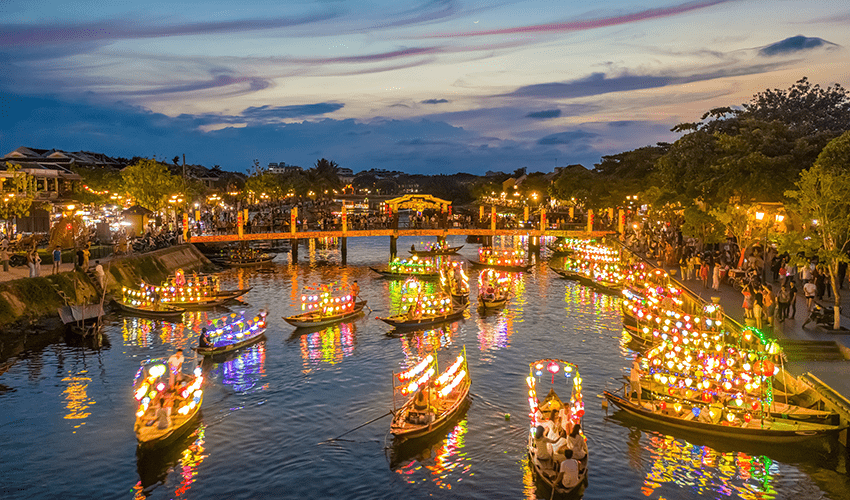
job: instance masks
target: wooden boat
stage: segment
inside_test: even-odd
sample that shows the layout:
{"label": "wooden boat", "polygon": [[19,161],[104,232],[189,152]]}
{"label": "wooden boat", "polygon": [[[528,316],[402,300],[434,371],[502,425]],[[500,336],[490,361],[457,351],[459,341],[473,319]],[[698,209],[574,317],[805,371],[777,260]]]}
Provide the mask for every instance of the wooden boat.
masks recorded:
{"label": "wooden boat", "polygon": [[474,260],[470,260],[471,267],[482,268],[488,268],[502,271],[513,272],[528,272],[532,266],[532,264],[522,265],[511,265],[493,264],[489,264]]}
{"label": "wooden boat", "polygon": [[446,260],[440,265],[440,285],[444,292],[448,293],[451,297],[453,302],[460,305],[469,303],[469,279],[462,262]]}
{"label": "wooden boat", "polygon": [[234,299],[228,295],[224,297],[203,297],[199,300],[189,301],[173,301],[165,302],[161,305],[171,305],[175,307],[192,310],[220,307]]}
{"label": "wooden boat", "polygon": [[[435,354],[429,354],[415,366],[408,371],[393,375],[393,418],[390,431],[398,440],[406,440],[423,438],[445,427],[463,407],[468,397],[471,383],[468,369],[465,347],[463,352],[457,357],[453,364],[436,378],[432,378],[439,371]],[[408,398],[400,408],[396,409],[396,400],[397,394]]]}
{"label": "wooden boat", "polygon": [[67,326],[71,332],[83,337],[94,336],[97,332],[100,325],[100,320],[104,313],[102,302],[97,304],[79,305],[69,305],[58,308],[58,313],[63,324]]}
{"label": "wooden boat", "polygon": [[505,306],[510,296],[510,286],[511,278],[505,274],[492,269],[487,269],[479,274],[478,299],[478,309],[484,311],[498,309]]}
{"label": "wooden boat", "polygon": [[411,254],[419,256],[428,256],[447,255],[456,254],[464,245],[453,247],[445,247],[439,248],[432,250],[418,250],[412,249],[407,251]]}
{"label": "wooden boat", "polygon": [[275,259],[277,254],[273,253],[263,253],[255,257],[236,257],[232,256],[220,262],[224,265],[230,267],[248,267],[261,265],[269,263]]}
{"label": "wooden boat", "polygon": [[[529,374],[526,379],[531,422],[527,436],[527,449],[529,464],[538,480],[546,488],[543,497],[567,496],[583,487],[587,480],[588,461],[587,442],[582,430],[578,430],[583,445],[581,451],[585,452],[582,458],[577,460],[579,472],[576,484],[568,488],[563,485],[553,483],[557,476],[553,461],[538,459],[538,452],[534,434],[540,425],[548,430],[550,440],[555,438],[551,429],[572,429],[576,424],[580,425],[584,412],[584,405],[582,395],[582,379],[575,365],[560,359],[540,359],[529,364]],[[570,396],[569,403],[565,404],[555,391],[554,384],[555,379],[567,382]],[[551,375],[552,386],[542,402],[538,399],[538,385],[548,381]],[[559,440],[553,446],[553,452],[567,442]]]}
{"label": "wooden boat", "polygon": [[565,269],[560,269],[550,266],[549,267],[550,269],[561,277],[567,279],[575,281],[579,281],[580,277],[579,273],[571,270]]}
{"label": "wooden boat", "polygon": [[265,319],[266,313],[262,311],[251,320],[246,320],[243,316],[234,322],[232,318],[227,317],[211,322],[212,331],[208,331],[211,340],[209,345],[195,347],[197,353],[206,356],[215,356],[229,353],[263,340],[265,337],[266,323]]}
{"label": "wooden boat", "polygon": [[574,254],[574,249],[561,246],[552,245],[550,244],[545,247],[552,252],[552,256],[565,256]]}
{"label": "wooden boat", "polygon": [[[174,390],[167,389],[168,380],[166,359],[161,358],[153,360],[145,360],[135,376],[133,392],[138,405],[134,428],[140,447],[153,448],[164,446],[193,427],[189,424],[198,416],[203,398],[203,391],[201,387],[204,379],[200,367],[196,367],[191,375],[185,381],[179,382]],[[157,423],[157,401],[166,395],[174,402],[167,427],[160,429]]]}
{"label": "wooden boat", "polygon": [[411,329],[429,326],[461,318],[468,307],[468,304],[456,305],[454,305],[450,310],[443,313],[425,316],[419,318],[413,319],[406,314],[402,314],[386,317],[378,317],[376,318],[398,329]]}
{"label": "wooden boat", "polygon": [[667,427],[711,436],[750,442],[769,443],[800,443],[834,436],[848,427],[803,422],[784,418],[758,419],[754,418],[742,425],[725,425],[721,423],[704,422],[693,417],[694,413],[690,411],[684,412],[685,417],[668,414],[646,405],[638,406],[636,402],[606,391],[602,395],[621,410],[636,418],[656,424],[661,424]]}
{"label": "wooden boat", "polygon": [[366,299],[361,301],[355,301],[353,309],[336,314],[328,315],[324,315],[320,312],[312,311],[282,318],[288,323],[298,328],[309,328],[320,327],[342,322],[356,317],[362,314],[367,303]]}
{"label": "wooden boat", "polygon": [[120,301],[116,299],[112,302],[117,308],[124,312],[132,315],[153,318],[164,318],[176,319],[181,317],[186,311],[186,309],[166,304],[157,304],[145,303],[131,304],[124,301]]}
{"label": "wooden boat", "polygon": [[483,311],[492,310],[503,308],[506,304],[508,300],[508,295],[501,298],[491,300],[485,299],[479,294],[478,301],[478,308]]}
{"label": "wooden boat", "polygon": [[623,286],[622,284],[600,280],[592,280],[592,286],[597,290],[608,295],[619,296],[622,294]]}
{"label": "wooden boat", "polygon": [[406,279],[410,277],[413,277],[425,279],[439,279],[439,272],[420,272],[422,273],[414,272],[395,272],[388,270],[380,270],[370,266],[371,270],[386,278],[393,279]]}

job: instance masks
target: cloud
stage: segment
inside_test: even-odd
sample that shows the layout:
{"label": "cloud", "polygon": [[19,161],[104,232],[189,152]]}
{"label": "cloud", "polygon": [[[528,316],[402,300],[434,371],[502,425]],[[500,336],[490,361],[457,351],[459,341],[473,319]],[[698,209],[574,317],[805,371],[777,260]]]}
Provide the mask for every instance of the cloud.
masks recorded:
{"label": "cloud", "polygon": [[561,116],[561,109],[554,109],[552,110],[548,110],[536,112],[531,112],[524,116],[529,118],[538,119],[547,119],[556,118]]}
{"label": "cloud", "polygon": [[337,111],[343,108],[345,104],[337,103],[316,103],[316,104],[281,106],[271,106],[267,105],[256,107],[250,107],[245,109],[240,116],[250,119],[261,120],[287,119],[311,116],[323,115]]}
{"label": "cloud", "polygon": [[240,33],[252,31],[277,29],[322,22],[336,18],[339,14],[330,11],[297,17],[245,19],[226,21],[155,25],[136,19],[119,19],[105,20],[89,23],[71,23],[65,22],[30,24],[0,24],[0,46],[28,46],[48,44],[64,45],[84,42],[155,38],[178,36]]}
{"label": "cloud", "polygon": [[422,104],[438,104],[446,103],[451,102],[445,99],[429,99],[425,100],[419,102]]}
{"label": "cloud", "polygon": [[504,96],[534,97],[552,99],[565,99],[586,97],[610,93],[649,89],[745,75],[756,74],[773,71],[785,65],[785,63],[779,63],[758,64],[735,67],[720,67],[705,73],[698,73],[687,75],[655,75],[633,74],[626,72],[616,76],[610,76],[601,72],[593,73],[585,77],[565,82],[552,82],[521,87]]}
{"label": "cloud", "polygon": [[576,130],[572,131],[562,132],[548,135],[538,140],[537,144],[544,145],[568,145],[576,143],[576,142],[599,137],[599,134],[582,130]]}
{"label": "cloud", "polygon": [[695,10],[702,9],[729,2],[734,0],[697,0],[663,8],[648,9],[630,14],[585,20],[555,23],[551,23],[491,30],[467,32],[457,32],[432,35],[425,37],[449,38],[515,34],[535,34],[558,33],[580,31],[644,21],[678,15]]}
{"label": "cloud", "polygon": [[820,47],[825,47],[831,50],[839,46],[817,37],[806,37],[798,34],[798,36],[790,37],[778,42],[765,46],[759,50],[759,55],[768,57],[795,53],[814,49]]}
{"label": "cloud", "polygon": [[173,94],[178,93],[191,92],[228,87],[245,84],[242,89],[234,90],[229,95],[237,95],[266,89],[271,86],[271,81],[257,77],[248,77],[236,76],[225,74],[220,74],[208,80],[202,80],[184,83],[179,85],[165,86],[157,87],[152,89],[121,92],[125,95],[147,96]]}

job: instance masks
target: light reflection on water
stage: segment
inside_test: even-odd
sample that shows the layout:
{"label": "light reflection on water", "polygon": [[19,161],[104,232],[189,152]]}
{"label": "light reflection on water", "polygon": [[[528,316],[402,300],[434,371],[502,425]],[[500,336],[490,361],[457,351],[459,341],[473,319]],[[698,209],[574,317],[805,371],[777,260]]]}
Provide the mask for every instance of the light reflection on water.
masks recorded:
{"label": "light reflection on water", "polygon": [[446,434],[441,439],[420,445],[414,456],[409,458],[403,458],[397,463],[392,463],[393,469],[409,484],[425,481],[429,481],[441,489],[451,490],[454,484],[459,483],[471,474],[471,459],[463,451],[468,424],[465,416]]}
{"label": "light reflection on water", "polygon": [[164,450],[137,453],[137,469],[140,480],[133,486],[134,500],[141,500],[147,498],[156,487],[166,482],[169,475],[176,475],[180,479],[170,484],[168,492],[176,498],[185,497],[199,477],[200,466],[208,456],[205,447],[205,425],[201,424],[192,432]]}
{"label": "light reflection on water", "polygon": [[300,335],[300,348],[303,361],[303,368],[302,372],[306,374],[317,368],[322,364],[334,365],[341,362],[353,353],[356,345],[356,336],[357,328],[356,323],[341,323],[320,330]]}
{"label": "light reflection on water", "polygon": [[452,337],[459,332],[460,322],[456,321],[455,322],[444,324],[436,328],[425,330],[419,330],[398,334],[402,350],[405,356],[405,367],[415,366],[416,362],[427,354],[438,350],[447,348],[452,345]]}

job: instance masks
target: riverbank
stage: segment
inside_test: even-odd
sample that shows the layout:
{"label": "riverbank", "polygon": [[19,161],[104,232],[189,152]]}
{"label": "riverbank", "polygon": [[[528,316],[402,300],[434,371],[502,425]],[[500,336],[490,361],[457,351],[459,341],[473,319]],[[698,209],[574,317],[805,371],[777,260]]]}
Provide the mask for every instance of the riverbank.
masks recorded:
{"label": "riverbank", "polygon": [[[64,264],[62,269],[68,269],[57,274],[34,278],[26,277],[0,283],[0,336],[13,333],[23,324],[31,324],[57,316],[57,309],[66,304],[64,296],[68,298],[70,303],[78,304],[97,302],[101,295],[92,276],[79,270],[74,270],[70,264]],[[182,268],[185,272],[200,271],[211,268],[212,264],[191,244],[183,244],[143,254],[115,257],[101,260],[105,273],[105,286],[107,294],[120,294],[121,288],[135,286],[141,280],[151,283],[159,283],[176,270]]]}

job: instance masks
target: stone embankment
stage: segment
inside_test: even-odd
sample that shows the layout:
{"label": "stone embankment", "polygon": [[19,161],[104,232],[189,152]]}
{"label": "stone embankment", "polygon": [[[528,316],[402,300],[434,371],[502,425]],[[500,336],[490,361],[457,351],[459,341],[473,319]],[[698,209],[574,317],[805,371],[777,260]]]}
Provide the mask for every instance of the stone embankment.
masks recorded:
{"label": "stone embankment", "polygon": [[[100,291],[92,276],[81,271],[73,271],[44,277],[19,279],[0,284],[0,332],[6,334],[13,333],[15,324],[34,323],[46,318],[57,316],[57,309],[66,304],[66,297],[71,304],[93,303],[100,300]],[[186,272],[206,270],[213,265],[191,244],[183,244],[148,253],[115,258],[103,263],[106,276],[106,294],[120,296],[122,286],[137,286],[141,279],[149,283],[159,283],[180,267]]]}

